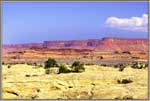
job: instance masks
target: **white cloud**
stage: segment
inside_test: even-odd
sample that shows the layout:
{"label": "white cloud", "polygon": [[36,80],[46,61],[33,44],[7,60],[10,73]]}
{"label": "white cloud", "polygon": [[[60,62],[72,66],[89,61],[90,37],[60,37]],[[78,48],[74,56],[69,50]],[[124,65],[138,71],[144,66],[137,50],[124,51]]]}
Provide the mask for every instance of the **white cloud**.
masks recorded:
{"label": "white cloud", "polygon": [[148,14],[143,14],[142,17],[138,17],[124,18],[111,17],[107,18],[106,22],[105,23],[108,27],[117,28],[115,29],[129,30],[134,31],[147,32],[148,30]]}

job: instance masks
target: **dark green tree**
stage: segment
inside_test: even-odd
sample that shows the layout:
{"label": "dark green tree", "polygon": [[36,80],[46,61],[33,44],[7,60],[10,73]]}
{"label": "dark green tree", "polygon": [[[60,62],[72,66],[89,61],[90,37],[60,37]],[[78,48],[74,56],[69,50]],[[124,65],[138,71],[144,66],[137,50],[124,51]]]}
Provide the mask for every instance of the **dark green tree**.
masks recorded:
{"label": "dark green tree", "polygon": [[46,61],[45,61],[44,65],[45,63],[45,68],[44,66],[45,69],[53,67],[58,66],[56,60],[51,58],[50,58]]}
{"label": "dark green tree", "polygon": [[80,61],[75,61],[72,65],[71,67],[73,72],[81,72],[85,71],[84,64],[80,63]]}

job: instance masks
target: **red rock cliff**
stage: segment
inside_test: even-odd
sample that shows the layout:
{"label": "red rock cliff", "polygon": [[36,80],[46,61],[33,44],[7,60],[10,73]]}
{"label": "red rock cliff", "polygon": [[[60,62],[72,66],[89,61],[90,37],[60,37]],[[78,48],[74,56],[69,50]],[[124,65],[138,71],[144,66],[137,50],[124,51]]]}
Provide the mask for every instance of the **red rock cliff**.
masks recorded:
{"label": "red rock cliff", "polygon": [[142,51],[146,52],[148,48],[147,42],[149,41],[146,39],[135,39],[119,38],[102,38],[104,39],[99,40],[101,39],[96,39],[82,40],[78,40],[62,41],[45,41],[42,43],[37,43],[23,44],[9,45],[5,45],[4,44],[3,49],[15,48],[16,49],[33,48],[50,48],[55,49],[55,48],[59,49],[63,48],[68,49],[66,48],[77,49],[90,49],[100,51]]}

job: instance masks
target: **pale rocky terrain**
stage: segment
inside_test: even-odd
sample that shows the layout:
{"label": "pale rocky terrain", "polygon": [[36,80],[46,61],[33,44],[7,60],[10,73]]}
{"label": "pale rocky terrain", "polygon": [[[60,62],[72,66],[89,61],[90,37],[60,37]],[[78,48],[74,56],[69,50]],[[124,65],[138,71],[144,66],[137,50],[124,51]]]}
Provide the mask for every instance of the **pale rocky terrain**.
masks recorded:
{"label": "pale rocky terrain", "polygon": [[[45,70],[41,67],[37,67],[29,65],[21,64],[16,64],[18,65],[13,65],[12,64],[10,68],[6,68],[9,66],[7,65],[3,65],[2,72],[2,98],[5,99],[118,99],[125,99],[129,98],[138,99],[147,99],[148,97],[148,69],[134,69],[129,67],[129,66],[125,68],[122,72],[118,71],[118,68],[109,67],[105,67],[96,65],[91,65],[85,66],[85,72],[79,73],[71,73],[51,74],[47,75],[45,74]],[[133,82],[126,84],[118,84],[117,81],[122,79],[129,79],[133,81]],[[30,77],[26,77],[26,75],[31,75]]]}

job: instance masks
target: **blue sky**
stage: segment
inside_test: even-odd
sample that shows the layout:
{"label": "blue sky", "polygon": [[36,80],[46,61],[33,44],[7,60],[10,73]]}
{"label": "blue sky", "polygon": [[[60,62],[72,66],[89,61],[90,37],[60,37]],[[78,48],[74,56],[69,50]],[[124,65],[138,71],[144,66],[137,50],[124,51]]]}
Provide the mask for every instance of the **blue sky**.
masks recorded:
{"label": "blue sky", "polygon": [[[2,17],[3,23],[2,21],[3,28],[2,26],[3,33],[2,31],[3,37],[3,44],[27,43],[34,42],[41,42],[47,40],[69,40],[92,39],[100,39],[104,37],[112,37],[135,38],[147,38],[147,32],[138,30],[132,30],[128,29],[124,30],[126,28],[120,28],[120,23],[115,24],[115,27],[111,27],[106,25],[106,20],[111,17],[115,17],[119,19],[119,18],[122,20],[118,20],[116,21],[121,21],[126,18],[132,23],[131,17],[142,17],[143,14],[147,14],[148,6],[146,2],[145,3],[139,2],[103,2],[19,2],[21,3],[14,2],[16,3],[11,2],[7,3],[6,2],[2,4],[3,10]],[[112,19],[109,23],[109,25],[113,23]],[[128,22],[126,23],[124,24],[128,24]]]}

